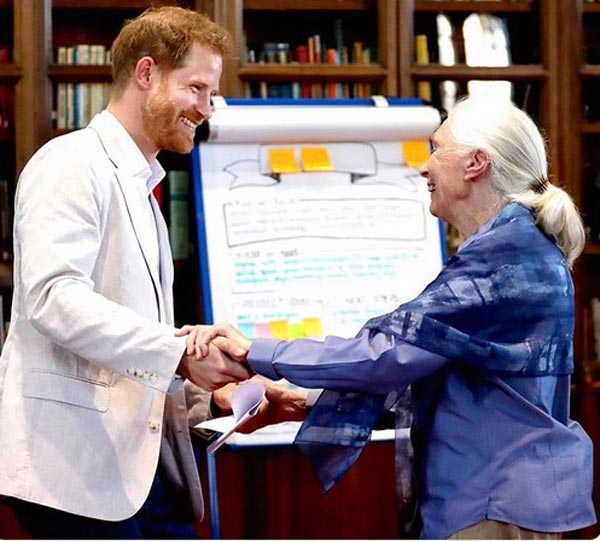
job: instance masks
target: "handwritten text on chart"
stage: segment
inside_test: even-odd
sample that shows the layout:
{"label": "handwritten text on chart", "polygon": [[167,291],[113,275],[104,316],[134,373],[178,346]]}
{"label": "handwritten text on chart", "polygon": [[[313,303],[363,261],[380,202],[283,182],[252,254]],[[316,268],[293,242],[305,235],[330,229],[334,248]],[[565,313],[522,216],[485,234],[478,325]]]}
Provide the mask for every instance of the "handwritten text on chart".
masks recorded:
{"label": "handwritten text on chart", "polygon": [[402,266],[419,257],[421,250],[408,251],[369,253],[310,253],[288,257],[242,258],[233,262],[233,276],[234,290],[239,293],[257,286],[264,288],[284,286],[288,284],[329,284],[344,280],[355,281],[361,279],[371,282],[394,280]]}
{"label": "handwritten text on chart", "polygon": [[239,201],[226,203],[223,207],[228,245],[232,247],[262,242],[306,237],[323,238],[419,241],[426,239],[426,209],[421,201],[396,198],[350,199],[274,199],[258,201]]}

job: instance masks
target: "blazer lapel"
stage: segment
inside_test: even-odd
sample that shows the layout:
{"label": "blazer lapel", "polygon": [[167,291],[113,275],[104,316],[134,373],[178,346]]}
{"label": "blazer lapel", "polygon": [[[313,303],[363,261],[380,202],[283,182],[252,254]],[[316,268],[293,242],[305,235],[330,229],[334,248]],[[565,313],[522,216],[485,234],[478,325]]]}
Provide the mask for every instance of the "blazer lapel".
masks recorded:
{"label": "blazer lapel", "polygon": [[[136,188],[129,176],[122,172],[119,166],[119,154],[112,141],[112,134],[103,128],[102,120],[97,116],[92,121],[89,126],[98,136],[103,148],[114,167],[115,176],[118,182],[123,198],[137,241],[140,250],[143,257],[155,291],[159,320],[164,318],[160,315],[168,313],[164,310],[163,293],[158,269],[150,261],[149,257],[150,251],[150,243],[154,240],[142,234],[146,217],[148,213],[148,208],[136,192]],[[163,248],[161,238],[164,234],[159,228],[159,221],[155,219],[157,227],[160,249],[161,267],[163,267],[162,256]]]}

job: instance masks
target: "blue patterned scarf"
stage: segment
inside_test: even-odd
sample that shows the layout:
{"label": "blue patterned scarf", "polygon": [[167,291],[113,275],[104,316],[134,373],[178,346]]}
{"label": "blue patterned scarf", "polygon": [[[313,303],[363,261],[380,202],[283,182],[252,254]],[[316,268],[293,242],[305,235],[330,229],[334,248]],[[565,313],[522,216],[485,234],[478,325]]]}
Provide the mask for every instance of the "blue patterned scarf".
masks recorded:
{"label": "blue patterned scarf", "polygon": [[[512,202],[464,243],[458,253],[451,258],[435,280],[415,299],[400,306],[391,313],[371,319],[360,332],[385,333],[424,349],[477,369],[496,373],[529,376],[570,374],[573,370],[574,290],[569,268],[562,254],[552,239],[537,229],[531,210]],[[368,440],[371,430],[384,411],[385,395],[371,395],[353,392],[325,391],[302,425],[295,442],[311,460],[317,476],[327,491],[346,472],[357,458]]]}

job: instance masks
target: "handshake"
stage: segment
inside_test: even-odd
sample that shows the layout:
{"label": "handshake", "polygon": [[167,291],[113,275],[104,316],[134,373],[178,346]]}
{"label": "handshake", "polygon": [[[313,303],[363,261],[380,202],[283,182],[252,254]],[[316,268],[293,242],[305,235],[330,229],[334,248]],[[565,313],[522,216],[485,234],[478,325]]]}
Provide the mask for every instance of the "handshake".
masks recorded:
{"label": "handshake", "polygon": [[183,376],[199,387],[209,391],[214,391],[229,383],[244,381],[252,377],[252,372],[246,362],[246,358],[251,345],[252,341],[243,335],[229,323],[221,323],[210,326],[200,325],[186,325],[176,331],[176,336],[187,336],[186,343],[186,350],[181,360],[178,371]]}
{"label": "handshake", "polygon": [[231,413],[231,396],[239,384],[251,378],[259,381],[265,386],[265,396],[256,414],[238,430],[242,432],[251,432],[263,426],[286,421],[302,421],[306,414],[306,392],[291,389],[276,384],[261,376],[254,375],[246,361],[252,342],[229,323],[225,322],[209,326],[205,325],[186,325],[176,331],[176,336],[186,336],[186,349],[179,364],[178,373],[196,385],[208,391],[212,391],[213,402],[223,415]]}

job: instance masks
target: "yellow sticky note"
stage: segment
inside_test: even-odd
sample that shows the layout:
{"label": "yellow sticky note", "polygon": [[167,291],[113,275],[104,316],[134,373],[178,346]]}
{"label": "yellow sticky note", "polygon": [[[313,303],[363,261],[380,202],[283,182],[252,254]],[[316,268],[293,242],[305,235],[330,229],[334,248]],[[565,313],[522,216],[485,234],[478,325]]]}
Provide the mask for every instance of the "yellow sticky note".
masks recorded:
{"label": "yellow sticky note", "polygon": [[275,339],[285,340],[289,339],[289,333],[288,324],[287,320],[274,320],[269,323],[269,327],[272,335]]}
{"label": "yellow sticky note", "polygon": [[269,148],[267,151],[269,164],[272,172],[275,173],[295,173],[301,171],[295,157],[295,153],[293,148]]}
{"label": "yellow sticky note", "polygon": [[323,331],[322,324],[320,318],[314,317],[313,317],[303,319],[304,331],[306,337],[318,337],[323,336]]}
{"label": "yellow sticky note", "polygon": [[300,322],[290,322],[288,325],[289,335],[289,339],[305,338],[304,325]]}
{"label": "yellow sticky note", "polygon": [[430,146],[428,140],[408,140],[402,142],[403,151],[406,164],[411,167],[419,167],[425,163],[430,155]]}
{"label": "yellow sticky note", "polygon": [[332,171],[334,168],[329,155],[328,149],[325,147],[301,147],[301,163],[304,171]]}

